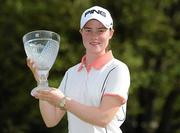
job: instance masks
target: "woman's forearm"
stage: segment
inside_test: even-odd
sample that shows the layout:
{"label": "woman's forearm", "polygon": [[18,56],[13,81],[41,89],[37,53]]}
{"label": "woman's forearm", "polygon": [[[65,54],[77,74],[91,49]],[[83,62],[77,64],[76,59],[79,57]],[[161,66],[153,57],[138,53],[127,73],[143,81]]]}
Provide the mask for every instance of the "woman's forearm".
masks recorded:
{"label": "woman's forearm", "polygon": [[88,106],[80,103],[73,100],[68,100],[66,101],[66,105],[65,107],[68,111],[72,113],[82,120],[94,125],[102,127],[105,127],[113,118],[119,107],[120,106],[115,106],[111,108],[110,108],[106,106],[94,107],[96,106]]}
{"label": "woman's forearm", "polygon": [[39,101],[39,105],[41,114],[44,121],[47,127],[52,127],[58,124],[58,123],[64,115],[65,113],[65,112],[54,106],[46,101],[40,100]]}

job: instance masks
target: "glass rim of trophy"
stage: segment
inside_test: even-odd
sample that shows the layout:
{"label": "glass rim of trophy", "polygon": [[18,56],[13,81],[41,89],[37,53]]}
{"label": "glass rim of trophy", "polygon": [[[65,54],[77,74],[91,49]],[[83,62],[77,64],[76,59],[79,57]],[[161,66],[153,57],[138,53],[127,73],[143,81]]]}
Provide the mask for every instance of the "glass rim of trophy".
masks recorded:
{"label": "glass rim of trophy", "polygon": [[60,43],[60,36],[58,33],[48,30],[33,30],[35,31],[31,31],[25,34],[22,38],[24,46],[24,48],[27,58],[29,58],[33,60],[37,66],[37,71],[39,79],[38,79],[37,83],[37,87],[33,88],[31,91],[31,95],[34,96],[37,92],[39,90],[48,90],[50,89],[48,85],[48,75],[50,70],[55,62],[56,59],[58,54]]}

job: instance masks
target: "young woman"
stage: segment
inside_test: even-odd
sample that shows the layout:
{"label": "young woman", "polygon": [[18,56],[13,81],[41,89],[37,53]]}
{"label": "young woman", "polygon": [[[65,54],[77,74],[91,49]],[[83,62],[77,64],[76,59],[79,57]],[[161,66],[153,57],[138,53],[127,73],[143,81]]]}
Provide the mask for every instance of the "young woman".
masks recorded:
{"label": "young woman", "polygon": [[[128,91],[130,84],[130,77],[128,67],[122,62],[114,58],[111,50],[108,50],[109,40],[112,38],[114,30],[113,29],[113,21],[110,14],[107,10],[99,6],[95,6],[88,9],[83,13],[81,17],[80,28],[80,33],[82,37],[83,44],[86,50],[86,54],[82,58],[80,63],[68,69],[60,85],[59,89],[52,88],[48,91],[39,91],[33,96],[39,100],[40,112],[45,123],[47,127],[52,127],[58,124],[66,112],[68,117],[68,127],[69,133],[120,133],[122,132],[120,128],[125,119],[126,111],[126,107],[128,96]],[[27,64],[32,71],[37,81],[38,77],[36,67],[34,63],[31,59],[27,59]]]}

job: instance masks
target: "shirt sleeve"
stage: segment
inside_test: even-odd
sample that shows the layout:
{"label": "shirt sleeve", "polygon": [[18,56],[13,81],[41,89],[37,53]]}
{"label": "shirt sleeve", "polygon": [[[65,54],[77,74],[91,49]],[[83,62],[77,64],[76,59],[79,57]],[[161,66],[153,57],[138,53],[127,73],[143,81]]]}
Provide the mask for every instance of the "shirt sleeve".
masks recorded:
{"label": "shirt sleeve", "polygon": [[66,93],[66,88],[68,77],[68,72],[66,72],[61,82],[59,87],[57,88],[61,90],[60,91],[64,94]]}
{"label": "shirt sleeve", "polygon": [[130,84],[130,75],[128,67],[124,64],[121,65],[123,66],[119,66],[115,67],[112,71],[111,70],[107,78],[106,84],[104,90],[104,95],[119,96],[119,97],[124,99],[126,102],[128,98],[128,92]]}

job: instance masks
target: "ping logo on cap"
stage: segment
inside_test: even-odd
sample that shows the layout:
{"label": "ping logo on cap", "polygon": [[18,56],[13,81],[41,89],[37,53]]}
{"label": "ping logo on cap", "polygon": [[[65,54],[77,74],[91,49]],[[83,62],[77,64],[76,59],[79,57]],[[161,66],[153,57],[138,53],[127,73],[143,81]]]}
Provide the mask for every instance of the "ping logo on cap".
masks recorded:
{"label": "ping logo on cap", "polygon": [[106,28],[112,28],[113,26],[113,21],[111,15],[107,9],[97,6],[94,6],[90,8],[86,10],[85,10],[81,16],[80,27],[81,30],[85,24],[90,20],[95,19],[102,23]]}
{"label": "ping logo on cap", "polygon": [[105,17],[106,17],[106,13],[100,10],[98,10],[92,9],[94,10],[90,10],[85,13],[84,17],[86,17],[86,15],[96,13],[101,15]]}

